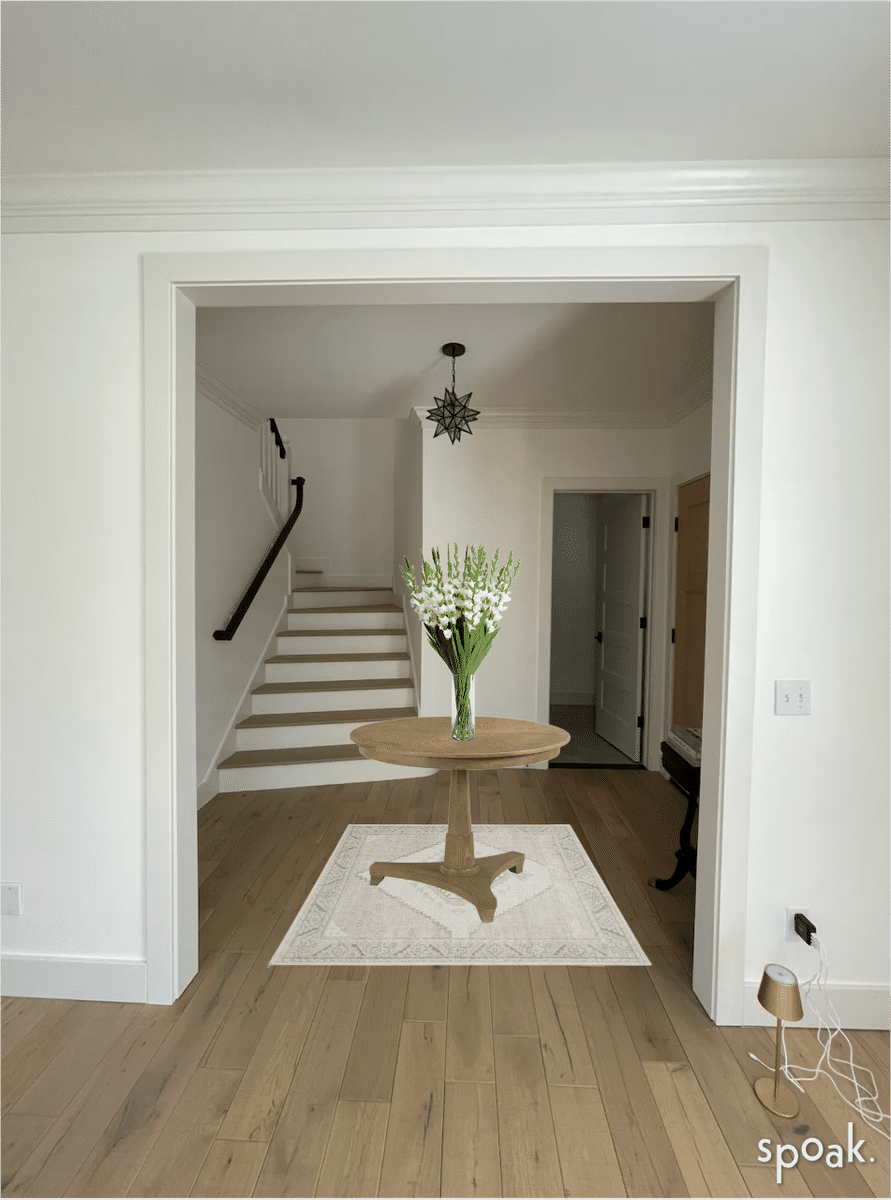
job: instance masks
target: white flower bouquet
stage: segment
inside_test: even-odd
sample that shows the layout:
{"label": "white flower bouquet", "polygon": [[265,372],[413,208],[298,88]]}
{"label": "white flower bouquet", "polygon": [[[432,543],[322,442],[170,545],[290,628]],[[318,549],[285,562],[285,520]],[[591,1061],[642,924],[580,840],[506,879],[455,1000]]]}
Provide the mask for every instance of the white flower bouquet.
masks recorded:
{"label": "white flower bouquet", "polygon": [[461,565],[456,543],[453,558],[447,549],[445,574],[438,549],[431,550],[432,564],[422,557],[422,584],[416,581],[413,567],[407,557],[401,573],[411,592],[410,602],[424,624],[429,644],[452,671],[454,695],[452,736],[457,740],[470,740],[474,737],[473,677],[491,647],[498,630],[500,620],[511,598],[509,589],[519,569],[519,560],[515,564],[511,553],[506,564],[498,568],[499,550],[489,564],[484,547],[467,546]]}

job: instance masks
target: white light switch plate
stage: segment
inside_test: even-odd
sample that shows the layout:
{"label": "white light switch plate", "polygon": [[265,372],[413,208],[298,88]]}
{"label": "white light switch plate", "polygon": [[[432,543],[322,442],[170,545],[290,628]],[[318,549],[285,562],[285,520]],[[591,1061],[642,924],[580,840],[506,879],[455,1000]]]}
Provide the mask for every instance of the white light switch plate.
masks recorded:
{"label": "white light switch plate", "polygon": [[811,709],[810,680],[794,680],[790,681],[775,681],[775,715],[796,715],[801,716],[810,715]]}
{"label": "white light switch plate", "polygon": [[22,891],[21,884],[15,883],[2,883],[0,887],[0,915],[22,916]]}

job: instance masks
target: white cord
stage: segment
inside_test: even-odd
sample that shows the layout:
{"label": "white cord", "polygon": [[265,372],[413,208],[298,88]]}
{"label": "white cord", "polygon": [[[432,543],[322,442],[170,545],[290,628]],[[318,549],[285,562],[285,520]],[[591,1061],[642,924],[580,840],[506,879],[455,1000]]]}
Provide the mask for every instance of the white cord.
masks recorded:
{"label": "white cord", "polygon": [[[819,939],[813,934],[810,942],[817,945],[819,953],[819,962],[816,973],[802,985],[806,1002],[818,1021],[816,1037],[823,1050],[816,1066],[812,1068],[789,1064],[785,1039],[785,1024],[782,1029],[781,1036],[783,1062],[780,1069],[787,1079],[800,1091],[805,1092],[800,1081],[811,1082],[821,1074],[827,1077],[843,1100],[854,1109],[874,1129],[887,1139],[891,1140],[888,1132],[881,1127],[881,1122],[891,1119],[878,1105],[878,1091],[873,1073],[867,1068],[854,1064],[852,1043],[840,1026],[838,1015],[824,988],[827,971],[825,951]],[[811,999],[810,990],[815,981],[834,1029],[826,1024],[827,1039],[824,1043],[821,1035],[825,1027],[821,1014]],[[848,1045],[848,1059],[837,1058],[832,1053],[832,1040],[840,1034]],[[856,1091],[856,1100],[851,1100],[841,1091],[833,1076],[853,1084]],[[858,1069],[869,1077],[871,1086],[868,1090],[857,1078]],[[774,1069],[750,1052],[750,1057],[769,1069]],[[850,1075],[839,1069],[837,1065],[850,1068]],[[805,1074],[792,1075],[793,1070]]]}

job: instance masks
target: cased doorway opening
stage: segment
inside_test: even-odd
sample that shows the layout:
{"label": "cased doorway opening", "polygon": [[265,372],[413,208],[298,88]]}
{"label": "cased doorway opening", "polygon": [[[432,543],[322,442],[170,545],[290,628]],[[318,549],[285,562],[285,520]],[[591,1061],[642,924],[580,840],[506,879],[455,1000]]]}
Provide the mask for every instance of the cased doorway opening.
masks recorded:
{"label": "cased doorway opening", "polygon": [[651,496],[647,493],[613,492],[560,492],[554,494],[551,606],[550,723],[568,730],[572,740],[548,766],[577,768],[644,769],[645,664],[649,598]]}

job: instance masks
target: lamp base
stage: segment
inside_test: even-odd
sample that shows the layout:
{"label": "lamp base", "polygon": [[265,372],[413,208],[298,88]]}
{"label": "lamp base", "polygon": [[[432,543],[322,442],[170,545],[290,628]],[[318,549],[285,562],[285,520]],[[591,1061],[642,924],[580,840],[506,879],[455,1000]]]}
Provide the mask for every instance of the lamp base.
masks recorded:
{"label": "lamp base", "polygon": [[775,1097],[774,1093],[775,1085],[774,1077],[762,1077],[755,1081],[754,1090],[761,1104],[769,1111],[778,1116],[786,1118],[793,1118],[799,1114],[799,1105],[795,1097],[789,1089],[780,1083]]}

